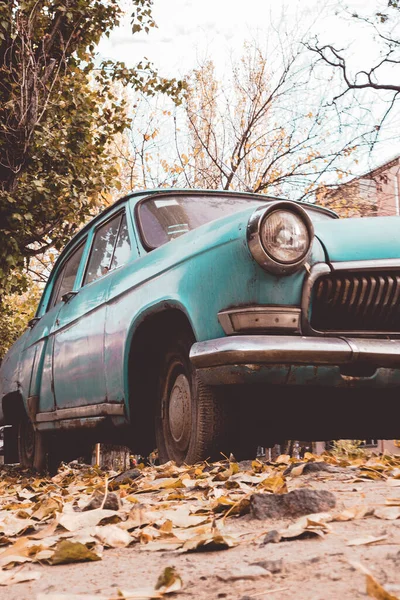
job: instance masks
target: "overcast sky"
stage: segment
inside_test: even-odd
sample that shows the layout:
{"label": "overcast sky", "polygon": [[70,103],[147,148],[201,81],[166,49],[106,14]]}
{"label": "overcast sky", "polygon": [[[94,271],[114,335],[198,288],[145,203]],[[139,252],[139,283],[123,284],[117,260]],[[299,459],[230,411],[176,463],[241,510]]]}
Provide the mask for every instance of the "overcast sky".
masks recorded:
{"label": "overcast sky", "polygon": [[[101,43],[100,54],[133,64],[144,56],[150,59],[167,75],[182,75],[195,66],[198,60],[205,57],[212,58],[221,70],[232,52],[241,50],[245,40],[256,38],[262,43],[267,41],[273,27],[285,30],[297,40],[316,33],[325,40],[333,41],[340,46],[352,44],[352,51],[360,60],[374,53],[374,46],[371,42],[371,35],[345,13],[344,5],[337,0],[244,0],[154,0],[153,14],[159,27],[150,31],[149,35],[142,33],[132,36],[128,17],[122,27]],[[376,0],[349,0],[346,4],[350,11],[361,13],[377,6]]]}
{"label": "overcast sky", "polygon": [[[369,28],[350,16],[353,11],[359,14],[373,14],[379,4],[378,0],[295,0],[154,0],[153,14],[158,26],[147,35],[143,33],[132,35],[128,16],[122,26],[100,44],[101,57],[125,61],[129,65],[134,65],[144,57],[152,61],[163,76],[181,77],[205,59],[213,59],[218,76],[222,78],[232,57],[241,55],[244,41],[256,39],[261,46],[269,44],[278,31],[294,42],[317,35],[324,43],[332,42],[339,48],[348,48],[348,56],[351,60],[353,68],[365,67],[377,57],[379,46],[375,44]],[[374,163],[387,159],[400,152],[400,143],[392,140],[390,144],[382,144],[376,157],[372,159]],[[392,117],[392,128],[399,126],[399,119]]]}

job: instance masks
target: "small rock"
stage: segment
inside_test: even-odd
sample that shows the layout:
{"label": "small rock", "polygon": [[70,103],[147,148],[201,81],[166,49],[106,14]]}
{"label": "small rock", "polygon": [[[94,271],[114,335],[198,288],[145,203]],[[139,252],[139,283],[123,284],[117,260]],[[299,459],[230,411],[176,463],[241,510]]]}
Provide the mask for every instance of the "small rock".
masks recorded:
{"label": "small rock", "polygon": [[96,490],[93,494],[89,502],[82,510],[87,511],[97,509],[101,507],[105,509],[118,511],[120,507],[120,503],[117,494],[112,492],[108,492],[106,499],[103,506],[104,497],[104,493],[98,490]]}
{"label": "small rock", "polygon": [[269,543],[279,543],[281,536],[277,530],[270,530],[265,536],[261,545],[265,545]]}
{"label": "small rock", "polygon": [[139,469],[135,468],[124,472],[120,474],[112,480],[113,485],[114,483],[120,484],[129,483],[133,480],[137,479],[141,474],[142,476],[142,471]]}
{"label": "small rock", "polygon": [[305,488],[301,488],[285,494],[270,494],[264,493],[252,495],[250,501],[250,512],[253,518],[261,519],[290,517],[295,518],[305,515],[322,512],[327,512],[336,506],[336,498],[331,492],[323,490],[314,490]]}
{"label": "small rock", "polygon": [[254,566],[239,567],[233,571],[222,572],[217,574],[217,578],[222,581],[226,582],[230,581],[245,580],[255,580],[261,578],[266,577],[271,575],[271,573],[260,566]]}
{"label": "small rock", "polygon": [[273,574],[279,573],[282,572],[283,568],[283,562],[282,558],[277,560],[264,560],[251,563],[252,566],[259,566]]}
{"label": "small rock", "polygon": [[294,468],[299,466],[304,465],[302,473],[303,475],[305,474],[319,472],[323,471],[332,472],[336,471],[335,467],[333,467],[321,461],[322,462],[318,462],[296,463],[290,464],[283,474],[288,476]]}

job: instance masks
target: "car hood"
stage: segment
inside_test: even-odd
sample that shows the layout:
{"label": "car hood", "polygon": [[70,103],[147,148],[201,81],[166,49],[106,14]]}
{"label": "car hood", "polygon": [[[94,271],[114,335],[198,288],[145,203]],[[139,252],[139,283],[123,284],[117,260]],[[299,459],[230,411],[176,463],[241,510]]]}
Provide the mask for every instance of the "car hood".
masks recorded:
{"label": "car hood", "polygon": [[316,235],[324,247],[329,261],[334,262],[380,259],[387,259],[400,258],[400,217],[388,217],[356,218],[330,220],[314,220],[314,227]]}

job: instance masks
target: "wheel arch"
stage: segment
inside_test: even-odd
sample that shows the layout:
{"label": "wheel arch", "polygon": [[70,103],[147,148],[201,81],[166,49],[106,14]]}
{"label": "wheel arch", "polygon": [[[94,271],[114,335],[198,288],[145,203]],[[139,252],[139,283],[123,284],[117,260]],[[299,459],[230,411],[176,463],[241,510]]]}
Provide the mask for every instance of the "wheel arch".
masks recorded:
{"label": "wheel arch", "polygon": [[158,388],[158,375],[164,350],[169,339],[184,330],[190,332],[195,342],[196,336],[192,323],[185,309],[179,303],[171,302],[163,302],[146,310],[135,321],[135,325],[130,334],[126,350],[125,379],[127,408],[132,429],[133,443],[132,447],[140,453],[145,454],[151,452],[155,447],[155,438],[154,423],[156,396]]}
{"label": "wheel arch", "polygon": [[15,425],[18,421],[21,415],[26,410],[24,402],[22,395],[19,391],[14,391],[6,394],[2,399],[3,424],[8,425]]}

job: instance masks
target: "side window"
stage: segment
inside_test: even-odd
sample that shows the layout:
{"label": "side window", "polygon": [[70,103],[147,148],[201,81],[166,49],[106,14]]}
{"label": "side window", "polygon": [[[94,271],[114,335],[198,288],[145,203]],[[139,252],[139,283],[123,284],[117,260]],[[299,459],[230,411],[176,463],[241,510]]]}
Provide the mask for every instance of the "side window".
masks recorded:
{"label": "side window", "polygon": [[87,270],[84,281],[84,285],[93,281],[103,276],[113,269],[126,262],[130,251],[130,244],[125,214],[120,213],[97,229],[95,234]]}
{"label": "side window", "polygon": [[127,262],[129,257],[131,248],[130,243],[127,222],[125,213],[122,218],[118,236],[111,264],[111,269],[117,268]]}
{"label": "side window", "polygon": [[63,295],[73,289],[74,284],[81,259],[86,239],[80,245],[66,261],[58,274],[54,284],[50,301],[48,306],[48,310],[60,302]]}

